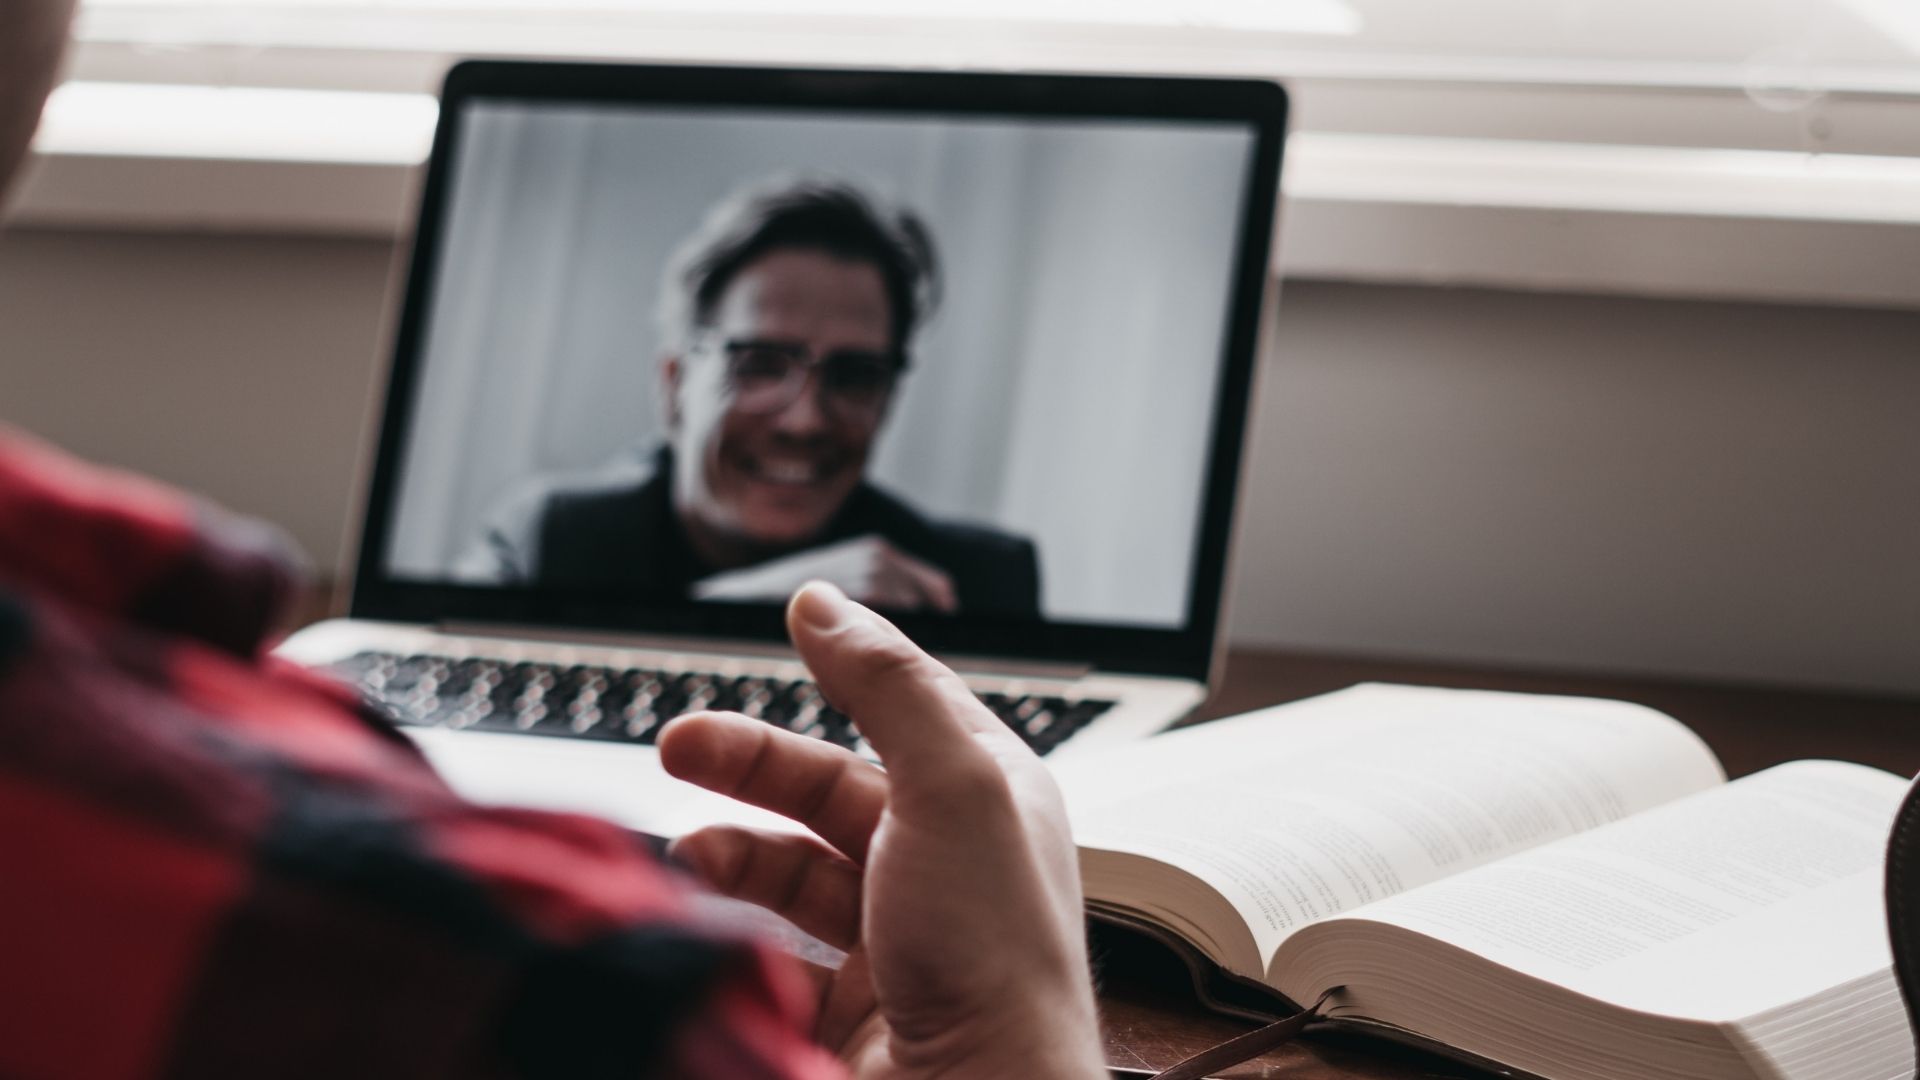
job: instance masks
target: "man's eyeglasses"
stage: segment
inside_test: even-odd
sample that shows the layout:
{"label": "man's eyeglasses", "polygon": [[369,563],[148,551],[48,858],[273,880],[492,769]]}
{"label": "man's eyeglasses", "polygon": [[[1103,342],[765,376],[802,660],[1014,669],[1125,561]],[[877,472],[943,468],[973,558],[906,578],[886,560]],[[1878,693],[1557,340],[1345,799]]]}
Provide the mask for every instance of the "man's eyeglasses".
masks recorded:
{"label": "man's eyeglasses", "polygon": [[718,350],[725,363],[727,383],[736,409],[753,414],[774,414],[793,404],[804,391],[810,377],[817,374],[819,399],[824,409],[843,422],[877,423],[906,363],[905,354],[897,350],[838,349],[816,358],[806,345],[793,341],[733,340],[718,343]]}

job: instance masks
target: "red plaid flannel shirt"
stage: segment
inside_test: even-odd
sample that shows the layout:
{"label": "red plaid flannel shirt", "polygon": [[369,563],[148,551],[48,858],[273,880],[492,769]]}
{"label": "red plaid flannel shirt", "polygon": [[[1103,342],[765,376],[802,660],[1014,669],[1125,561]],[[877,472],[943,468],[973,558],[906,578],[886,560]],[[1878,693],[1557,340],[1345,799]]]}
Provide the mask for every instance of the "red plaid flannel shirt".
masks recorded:
{"label": "red plaid flannel shirt", "polygon": [[828,1078],[842,1070],[803,1035],[810,1008],[799,972],[761,948],[697,926],[681,887],[620,828],[583,817],[471,806],[452,794],[411,746],[337,684],[265,654],[264,641],[296,588],[272,532],[219,514],[146,481],[89,467],[0,428],[0,1076],[11,1080],[175,1077],[551,1077]]}

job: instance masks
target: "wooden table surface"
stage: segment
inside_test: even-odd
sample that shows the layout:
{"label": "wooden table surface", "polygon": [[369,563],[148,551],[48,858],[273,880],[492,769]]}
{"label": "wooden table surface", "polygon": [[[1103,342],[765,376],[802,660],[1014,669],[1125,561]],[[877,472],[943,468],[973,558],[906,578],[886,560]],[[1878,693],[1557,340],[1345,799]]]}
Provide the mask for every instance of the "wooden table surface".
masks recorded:
{"label": "wooden table surface", "polygon": [[[1231,654],[1221,688],[1195,718],[1195,723],[1371,681],[1585,695],[1627,700],[1653,707],[1691,726],[1710,746],[1733,777],[1787,761],[1815,757],[1855,760],[1910,777],[1920,770],[1920,697],[1902,698],[1677,681],[1456,666],[1240,649]],[[1103,931],[1095,934],[1110,1065],[1154,1071],[1250,1029],[1253,1025],[1205,1013],[1193,999],[1184,970],[1171,954],[1149,943]],[[1411,1080],[1415,1078],[1476,1080],[1487,1075],[1456,1064],[1377,1043],[1317,1037],[1283,1048],[1219,1076],[1242,1080]]]}

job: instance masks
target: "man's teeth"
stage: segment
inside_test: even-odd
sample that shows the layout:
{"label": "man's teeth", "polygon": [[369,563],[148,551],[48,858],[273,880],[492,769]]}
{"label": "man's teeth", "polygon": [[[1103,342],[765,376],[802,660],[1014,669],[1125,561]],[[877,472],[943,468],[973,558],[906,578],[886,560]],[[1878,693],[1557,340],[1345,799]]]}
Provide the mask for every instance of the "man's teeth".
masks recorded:
{"label": "man's teeth", "polygon": [[814,464],[794,462],[775,462],[763,461],[757,464],[756,472],[764,479],[779,483],[801,484],[815,482],[824,471]]}

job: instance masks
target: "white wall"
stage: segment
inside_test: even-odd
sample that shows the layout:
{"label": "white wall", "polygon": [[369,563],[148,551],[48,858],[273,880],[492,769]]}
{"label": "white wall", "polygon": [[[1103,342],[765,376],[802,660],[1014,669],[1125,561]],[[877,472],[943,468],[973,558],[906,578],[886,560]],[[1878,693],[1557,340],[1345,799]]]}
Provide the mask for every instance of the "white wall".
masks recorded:
{"label": "white wall", "polygon": [[[1323,650],[1920,692],[1920,313],[1289,282],[1264,383],[1233,599],[1236,641]],[[143,469],[283,523],[326,564],[337,556],[374,357],[390,248],[379,243],[21,232],[0,237],[0,415],[86,454]]]}
{"label": "white wall", "polygon": [[78,453],[146,472],[281,524],[327,569],[337,562],[376,368],[391,246],[371,243],[0,231],[0,420],[40,433]]}
{"label": "white wall", "polygon": [[1307,648],[1920,691],[1920,313],[1289,283],[1282,301],[1278,355],[1268,367],[1235,601],[1236,637]]}

